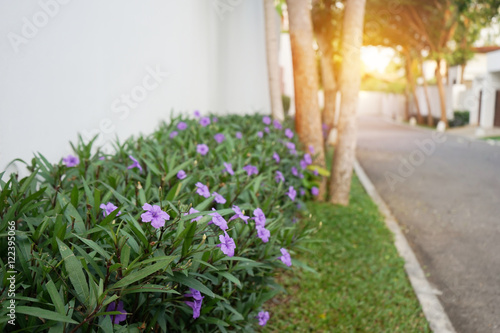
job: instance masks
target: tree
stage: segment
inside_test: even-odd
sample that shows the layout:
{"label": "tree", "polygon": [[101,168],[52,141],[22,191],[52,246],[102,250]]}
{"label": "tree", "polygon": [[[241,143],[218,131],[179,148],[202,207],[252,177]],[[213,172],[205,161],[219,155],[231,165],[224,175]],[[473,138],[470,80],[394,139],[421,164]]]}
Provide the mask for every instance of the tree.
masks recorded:
{"label": "tree", "polygon": [[279,60],[279,27],[276,22],[277,13],[274,4],[274,0],[263,0],[264,5],[265,21],[266,50],[270,96],[272,117],[280,121],[284,121],[284,113],[281,95],[280,73]]}
{"label": "tree", "polygon": [[311,10],[314,33],[318,44],[321,69],[321,79],[324,95],[324,108],[322,114],[322,121],[325,126],[328,134],[335,124],[337,93],[339,88],[338,83],[335,59],[336,55],[340,56],[337,50],[340,49],[341,26],[343,10],[338,4],[341,1],[329,0],[313,0]]}
{"label": "tree", "polygon": [[[315,164],[324,168],[325,164],[324,146],[322,137],[321,118],[317,95],[318,89],[318,76],[316,68],[315,53],[313,46],[313,33],[310,13],[307,0],[287,0],[289,20],[289,27],[291,44],[294,79],[295,103],[296,110],[295,119],[295,125],[300,140],[306,147],[313,146],[315,155]],[[320,192],[317,198],[323,198],[326,191],[326,181],[324,180],[320,185]]]}
{"label": "tree", "polygon": [[340,77],[341,95],[340,118],[339,116],[338,131],[339,136],[333,159],[330,186],[330,201],[335,204],[348,205],[352,174],[355,156],[356,140],[356,111],[361,78],[360,49],[362,45],[363,35],[363,26],[365,6],[365,0],[346,0],[345,5],[342,44],[342,61]]}

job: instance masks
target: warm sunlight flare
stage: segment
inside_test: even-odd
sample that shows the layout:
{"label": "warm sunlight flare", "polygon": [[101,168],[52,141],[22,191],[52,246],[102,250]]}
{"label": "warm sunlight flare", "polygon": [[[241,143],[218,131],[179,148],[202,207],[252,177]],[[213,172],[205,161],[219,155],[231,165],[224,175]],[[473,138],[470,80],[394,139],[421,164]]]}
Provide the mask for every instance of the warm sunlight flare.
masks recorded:
{"label": "warm sunlight flare", "polygon": [[374,72],[383,73],[390,62],[394,55],[394,50],[390,48],[370,46],[366,46],[361,48],[361,58],[366,72]]}

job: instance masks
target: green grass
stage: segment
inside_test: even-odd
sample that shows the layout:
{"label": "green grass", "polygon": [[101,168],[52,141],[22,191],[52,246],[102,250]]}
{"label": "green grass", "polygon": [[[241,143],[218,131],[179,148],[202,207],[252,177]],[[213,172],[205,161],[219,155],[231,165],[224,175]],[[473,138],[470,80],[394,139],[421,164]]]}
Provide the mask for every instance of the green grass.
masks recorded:
{"label": "green grass", "polygon": [[500,136],[492,136],[488,137],[484,137],[480,139],[484,140],[500,140]]}
{"label": "green grass", "polygon": [[293,257],[305,263],[318,272],[317,274],[296,268],[283,273],[278,278],[284,285],[288,292],[266,303],[271,316],[264,332],[431,332],[404,270],[404,262],[398,255],[393,243],[393,236],[385,226],[384,222],[375,205],[364,191],[357,178],[353,178],[351,194],[351,202],[349,207],[336,206],[324,203],[309,203],[309,209],[317,221],[319,227],[302,255]]}

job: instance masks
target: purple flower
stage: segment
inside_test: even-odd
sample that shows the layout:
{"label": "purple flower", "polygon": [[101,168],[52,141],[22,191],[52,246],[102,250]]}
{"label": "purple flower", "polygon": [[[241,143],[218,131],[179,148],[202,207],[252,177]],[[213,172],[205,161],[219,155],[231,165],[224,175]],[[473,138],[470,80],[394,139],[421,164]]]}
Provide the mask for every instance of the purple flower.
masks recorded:
{"label": "purple flower", "polygon": [[308,147],[311,154],[315,154],[314,153],[315,150],[313,145],[309,145],[309,147]]}
{"label": "purple flower", "polygon": [[240,132],[236,132],[235,136],[236,136],[237,139],[242,139],[242,133]]}
{"label": "purple flower", "polygon": [[190,289],[191,293],[186,294],[183,296],[188,297],[193,297],[193,302],[189,301],[185,301],[185,305],[186,304],[192,308],[193,312],[193,319],[195,319],[199,317],[204,296],[201,296],[201,294],[198,290],[191,288]]}
{"label": "purple flower", "polygon": [[311,189],[311,194],[315,196],[319,195],[319,189],[317,187],[313,186]]}
{"label": "purple flower", "polygon": [[301,168],[302,169],[306,169],[307,167],[307,162],[305,160],[301,160],[299,164]]}
{"label": "purple flower", "polygon": [[218,122],[218,118],[217,117],[213,117],[212,120],[213,123],[217,123]]}
{"label": "purple flower", "polygon": [[165,220],[169,220],[171,218],[170,217],[166,212],[162,211],[160,206],[156,205],[151,205],[147,203],[145,203],[142,208],[148,212],[141,214],[142,223],[143,222],[150,222],[153,227],[157,229],[164,226],[165,222]]}
{"label": "purple flower", "polygon": [[319,173],[317,169],[314,169],[313,172],[314,175],[317,176],[319,175]]}
{"label": "purple flower", "polygon": [[263,138],[264,135],[262,131],[259,131],[257,134],[257,135],[259,138]]}
{"label": "purple flower", "polygon": [[194,116],[197,118],[199,118],[201,115],[199,111],[197,110],[194,111]]}
{"label": "purple flower", "polygon": [[302,187],[299,192],[300,194],[300,196],[304,196],[306,192],[305,191]]}
{"label": "purple flower", "polygon": [[214,201],[218,203],[222,204],[226,203],[226,199],[221,195],[216,192],[214,192],[211,194],[215,196],[215,197]]}
{"label": "purple flower", "polygon": [[230,175],[234,175],[234,172],[232,168],[232,164],[230,163],[223,162],[225,168],[224,168],[223,172],[226,172],[230,174]]}
{"label": "purple flower", "polygon": [[282,127],[281,123],[277,120],[276,119],[273,121],[273,125],[276,129],[281,130],[282,128]]}
{"label": "purple flower", "polygon": [[280,171],[276,171],[276,174],[275,179],[278,184],[281,181],[283,181],[284,183],[285,179],[283,175]]}
{"label": "purple flower", "polygon": [[209,117],[203,117],[202,119],[201,117],[199,124],[200,122],[201,126],[205,127],[209,125],[210,123],[211,122]]}
{"label": "purple flower", "polygon": [[297,177],[298,175],[298,171],[296,167],[292,167],[291,169],[291,173],[295,176]]}
{"label": "purple flower", "polygon": [[118,301],[118,306],[116,306],[116,301],[114,301],[109,304],[106,309],[106,312],[111,312],[116,311],[121,313],[123,314],[117,315],[110,315],[112,323],[114,324],[118,324],[121,322],[126,320],[127,313],[124,309],[124,305],[122,301]]}
{"label": "purple flower", "polygon": [[174,132],[171,132],[169,136],[171,139],[176,137],[178,134],[178,132],[176,131],[172,131]]}
{"label": "purple flower", "polygon": [[212,223],[216,225],[222,230],[224,231],[228,229],[227,223],[225,219],[213,208],[211,209],[215,212],[208,215],[212,216],[211,224]]}
{"label": "purple flower", "polygon": [[282,254],[282,256],[278,258],[282,261],[282,262],[288,266],[291,266],[292,264],[290,255],[286,249],[285,248],[281,248],[280,250]]}
{"label": "purple flower", "polygon": [[263,213],[262,209],[258,208],[253,211],[254,218],[253,219],[255,220],[256,226],[265,227],[266,222],[266,218],[264,213]]}
{"label": "purple flower", "polygon": [[202,155],[206,155],[208,153],[209,149],[207,145],[205,144],[198,144],[197,147],[197,152]]}
{"label": "purple flower", "polygon": [[296,191],[293,186],[290,186],[289,189],[288,193],[287,191],[286,193],[292,201],[294,201],[297,193],[296,192]]}
{"label": "purple flower", "polygon": [[260,311],[258,314],[257,318],[260,326],[265,326],[270,317],[269,312],[265,311]]}
{"label": "purple flower", "polygon": [[253,174],[257,175],[258,174],[258,170],[256,166],[248,165],[247,165],[242,168],[246,171],[247,171],[247,175],[250,176]]}
{"label": "purple flower", "polygon": [[297,151],[294,149],[292,149],[288,152],[292,155],[297,155]]}
{"label": "purple flower", "polygon": [[101,156],[100,158],[99,156],[99,160],[103,160],[102,161],[106,160],[106,157],[105,156]]}
{"label": "purple flower", "polygon": [[[193,208],[190,208],[189,212],[188,213],[184,213],[184,216],[193,214],[198,213],[200,212]],[[191,222],[197,221],[201,220],[203,216],[199,215],[201,216],[196,217],[192,219],[191,218]]]}
{"label": "purple flower", "polygon": [[292,132],[293,131],[287,128],[285,131],[285,136],[290,139],[292,139],[294,135],[294,133]]}
{"label": "purple flower", "polygon": [[286,147],[290,150],[295,150],[296,148],[295,144],[291,142],[287,142],[286,145]]}
{"label": "purple flower", "polygon": [[[110,202],[106,203],[108,204],[101,204],[99,207],[104,210],[103,212],[103,216],[105,217],[107,216],[117,209],[118,207],[114,205]],[[118,216],[121,214],[121,211],[120,211],[115,215]]]}
{"label": "purple flower", "polygon": [[211,196],[209,191],[208,187],[200,182],[198,182],[194,185],[197,187],[196,193],[203,197],[208,198]]}
{"label": "purple flower", "polygon": [[216,142],[220,144],[221,143],[225,140],[225,138],[224,134],[220,133],[218,133],[214,135],[214,138]]}
{"label": "purple flower", "polygon": [[273,154],[273,158],[275,159],[276,163],[279,163],[280,161],[280,157],[275,151]]}
{"label": "purple flower", "polygon": [[187,176],[184,170],[180,170],[177,174],[177,178],[181,180],[186,178]]}
{"label": "purple flower", "polygon": [[267,243],[269,240],[270,235],[271,237],[270,231],[264,227],[257,225],[256,228],[257,232],[257,236],[265,243]]}
{"label": "purple flower", "polygon": [[280,120],[274,119],[273,122],[274,129],[275,128],[280,130],[283,129],[283,126],[280,125],[282,124],[278,121]]}
{"label": "purple flower", "polygon": [[221,249],[223,253],[230,257],[234,256],[234,251],[236,247],[234,240],[228,235],[226,231],[224,231],[224,235],[220,235],[219,238],[221,244],[218,245]]}
{"label": "purple flower", "polygon": [[304,160],[307,164],[308,165],[312,164],[312,159],[310,154],[306,153],[305,155],[304,153]]}
{"label": "purple flower", "polygon": [[186,129],[187,129],[188,126],[187,123],[181,121],[181,122],[178,123],[177,128],[182,131]]}
{"label": "purple flower", "polygon": [[248,223],[249,216],[245,216],[242,212],[240,208],[237,206],[233,206],[232,208],[235,213],[229,220],[230,221],[231,221],[238,218],[242,219],[247,225]]}
{"label": "purple flower", "polygon": [[77,156],[69,155],[65,158],[63,158],[63,160],[64,164],[68,167],[73,167],[79,164],[80,162],[79,158]]}
{"label": "purple flower", "polygon": [[264,129],[264,130],[266,133],[270,133],[270,131],[269,127],[266,126]]}
{"label": "purple flower", "polygon": [[128,169],[137,168],[142,172],[143,170],[141,166],[137,160],[131,155],[129,155],[129,157],[133,162],[134,163],[126,168]]}
{"label": "purple flower", "polygon": [[300,179],[303,179],[304,178],[304,174],[302,173],[300,173],[299,176]]}
{"label": "purple flower", "polygon": [[267,125],[270,125],[271,123],[271,118],[269,116],[265,116],[262,118],[262,122]]}

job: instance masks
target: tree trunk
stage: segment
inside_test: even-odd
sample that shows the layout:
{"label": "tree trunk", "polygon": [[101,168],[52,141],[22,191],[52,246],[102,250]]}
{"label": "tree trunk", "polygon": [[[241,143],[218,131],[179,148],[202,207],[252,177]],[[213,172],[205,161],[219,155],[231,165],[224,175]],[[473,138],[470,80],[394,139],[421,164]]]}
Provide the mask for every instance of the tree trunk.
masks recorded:
{"label": "tree trunk", "polygon": [[408,83],[410,86],[412,95],[413,95],[415,103],[417,114],[417,123],[421,124],[423,123],[423,119],[420,110],[419,102],[416,94],[416,90],[415,83],[411,67],[412,61],[409,51],[405,50],[404,52],[406,61],[406,74]]}
{"label": "tree trunk", "polygon": [[404,117],[404,121],[408,121],[409,120],[410,108],[410,98],[409,85],[405,85],[405,104]]}
{"label": "tree trunk", "polygon": [[267,59],[268,75],[270,96],[272,117],[280,121],[280,122],[284,120],[284,115],[283,104],[281,94],[281,83],[279,61],[279,31],[276,19],[277,14],[273,0],[263,0],[264,4],[265,22],[265,27]]}
{"label": "tree trunk", "polygon": [[322,122],[327,128],[327,133],[329,133],[334,127],[336,107],[337,83],[335,77],[333,59],[333,53],[331,49],[331,45],[327,44],[332,41],[325,40],[321,36],[317,36],[317,40],[320,52],[320,57],[322,81],[324,96],[324,108],[322,114]]}
{"label": "tree trunk", "polygon": [[464,84],[464,75],[465,71],[466,63],[465,63],[461,65],[460,83],[460,84]]}
{"label": "tree trunk", "polygon": [[447,129],[448,127],[448,121],[446,111],[446,99],[444,87],[443,82],[443,78],[441,74],[440,65],[440,59],[437,59],[436,76],[437,83],[439,94],[440,99],[441,115],[441,122],[442,120],[445,124]]}
{"label": "tree trunk", "polygon": [[338,140],[333,159],[330,186],[330,202],[335,204],[348,205],[352,174],[355,157],[356,139],[356,110],[358,102],[358,97],[361,79],[360,49],[362,45],[364,13],[365,7],[365,0],[350,0],[345,2],[344,20],[342,42],[342,64],[340,76],[340,89],[342,94],[338,127]]}
{"label": "tree trunk", "polygon": [[433,126],[433,118],[431,110],[431,106],[429,97],[428,92],[428,87],[426,79],[425,80],[424,70],[422,57],[419,54],[419,62],[422,74],[423,80],[423,86],[426,102],[428,112],[427,119],[427,125],[429,126]]}
{"label": "tree trunk", "polygon": [[[318,76],[316,68],[316,61],[315,52],[313,48],[313,35],[312,24],[308,1],[300,0],[287,0],[289,20],[289,27],[291,44],[293,67],[294,80],[295,102],[296,111],[295,118],[295,124],[298,135],[301,142],[305,147],[313,146],[315,155],[315,164],[321,167],[325,168],[325,158],[321,124],[321,116],[318,101]],[[322,200],[326,192],[326,178],[320,184],[318,199]]]}

